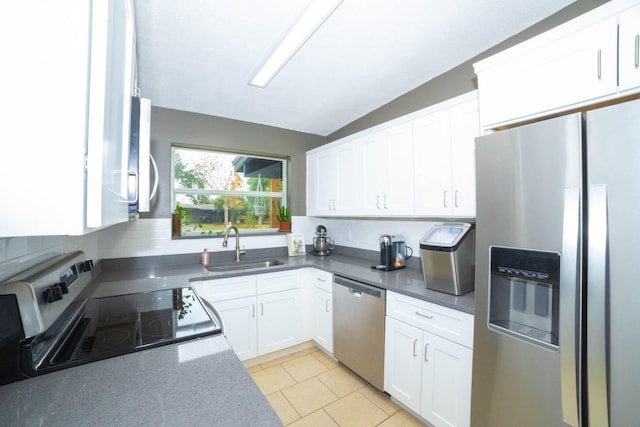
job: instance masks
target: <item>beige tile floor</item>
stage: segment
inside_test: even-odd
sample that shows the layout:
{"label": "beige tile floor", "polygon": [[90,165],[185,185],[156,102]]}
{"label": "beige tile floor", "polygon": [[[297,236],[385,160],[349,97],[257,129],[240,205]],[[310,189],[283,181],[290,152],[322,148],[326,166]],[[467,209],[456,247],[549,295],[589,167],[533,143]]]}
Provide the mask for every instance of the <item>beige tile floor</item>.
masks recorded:
{"label": "beige tile floor", "polygon": [[388,395],[377,390],[351,371],[316,347],[307,345],[304,349],[295,348],[272,356],[253,359],[243,362],[246,368],[281,420],[284,425],[299,427],[306,426],[321,427],[325,426],[358,427],[379,426],[383,427],[418,426],[425,427],[422,423],[390,400]]}

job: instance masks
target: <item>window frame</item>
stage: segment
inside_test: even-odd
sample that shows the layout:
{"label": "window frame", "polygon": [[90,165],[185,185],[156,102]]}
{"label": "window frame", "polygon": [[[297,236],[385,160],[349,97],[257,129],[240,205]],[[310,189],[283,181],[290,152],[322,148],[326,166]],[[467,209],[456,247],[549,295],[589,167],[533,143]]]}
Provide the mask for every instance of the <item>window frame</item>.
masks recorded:
{"label": "window frame", "polygon": [[[177,195],[231,196],[242,197],[263,197],[266,199],[274,198],[279,199],[282,206],[287,207],[288,181],[288,177],[289,159],[281,156],[264,154],[256,154],[251,152],[239,151],[235,151],[217,147],[184,145],[177,143],[171,144],[170,154],[171,159],[171,178],[170,176],[171,188],[170,194],[171,202],[171,212],[173,212],[177,203]],[[248,157],[268,160],[277,161],[282,163],[282,188],[280,192],[266,191],[223,190],[205,189],[188,189],[176,188],[175,183],[176,150],[188,150],[198,152],[205,152]],[[242,229],[243,233],[254,235],[265,234],[278,234],[278,227],[271,228],[252,228]],[[200,231],[193,231],[180,237],[198,237],[202,238],[213,237],[220,237],[221,233],[215,232],[212,234],[200,234]],[[277,212],[272,214],[277,216]]]}

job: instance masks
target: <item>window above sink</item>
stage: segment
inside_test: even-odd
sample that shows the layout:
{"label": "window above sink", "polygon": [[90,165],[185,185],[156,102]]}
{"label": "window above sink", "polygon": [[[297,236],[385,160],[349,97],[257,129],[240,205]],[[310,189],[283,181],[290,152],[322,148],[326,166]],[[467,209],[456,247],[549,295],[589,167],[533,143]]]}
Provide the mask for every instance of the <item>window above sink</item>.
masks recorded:
{"label": "window above sink", "polygon": [[226,226],[230,222],[244,234],[276,232],[279,224],[277,218],[278,204],[286,205],[286,159],[174,145],[172,149],[172,205],[177,213],[182,213],[181,236],[198,237],[206,237],[221,236]]}

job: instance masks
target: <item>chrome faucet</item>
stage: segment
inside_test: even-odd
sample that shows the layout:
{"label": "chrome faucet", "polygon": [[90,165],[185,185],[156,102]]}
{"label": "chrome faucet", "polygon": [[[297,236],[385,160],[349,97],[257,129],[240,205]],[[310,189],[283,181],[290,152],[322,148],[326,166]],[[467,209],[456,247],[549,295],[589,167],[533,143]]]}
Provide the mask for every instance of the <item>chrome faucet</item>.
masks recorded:
{"label": "chrome faucet", "polygon": [[229,232],[233,229],[235,231],[236,243],[236,249],[235,247],[236,255],[236,261],[239,262],[241,255],[246,253],[246,250],[241,250],[239,242],[239,233],[238,229],[229,222],[224,232],[224,236],[222,244],[223,247],[227,247],[228,241]]}

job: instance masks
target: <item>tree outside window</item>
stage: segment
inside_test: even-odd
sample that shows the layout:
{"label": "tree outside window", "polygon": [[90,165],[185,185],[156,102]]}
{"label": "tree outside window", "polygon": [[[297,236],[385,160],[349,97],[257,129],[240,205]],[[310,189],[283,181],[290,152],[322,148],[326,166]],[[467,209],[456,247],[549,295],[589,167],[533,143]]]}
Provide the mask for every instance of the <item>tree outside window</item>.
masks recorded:
{"label": "tree outside window", "polygon": [[284,191],[285,185],[286,160],[280,159],[174,146],[172,147],[173,177],[172,199],[174,207],[178,205],[186,210],[190,216],[190,224],[183,226],[183,235],[205,235],[220,234],[229,222],[240,228],[247,230],[267,231],[278,228],[277,216],[277,203],[286,200]]}

